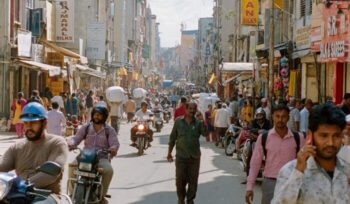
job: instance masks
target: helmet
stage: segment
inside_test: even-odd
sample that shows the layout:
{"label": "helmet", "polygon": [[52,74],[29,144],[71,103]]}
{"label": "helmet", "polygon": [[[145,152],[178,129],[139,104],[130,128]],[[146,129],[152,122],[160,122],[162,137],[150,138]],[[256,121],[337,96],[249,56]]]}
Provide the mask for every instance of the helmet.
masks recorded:
{"label": "helmet", "polygon": [[255,114],[255,118],[259,120],[260,119],[265,119],[266,118],[266,114],[264,110],[260,107],[261,108],[258,108]]}
{"label": "helmet", "polygon": [[47,119],[47,113],[43,105],[37,102],[31,102],[24,106],[24,107],[20,116],[20,119],[23,121],[37,121]]}
{"label": "helmet", "polygon": [[103,123],[105,123],[108,117],[109,112],[108,111],[106,107],[102,106],[97,106],[93,108],[91,113],[91,117],[92,119],[95,113],[101,113],[99,114],[103,115]]}

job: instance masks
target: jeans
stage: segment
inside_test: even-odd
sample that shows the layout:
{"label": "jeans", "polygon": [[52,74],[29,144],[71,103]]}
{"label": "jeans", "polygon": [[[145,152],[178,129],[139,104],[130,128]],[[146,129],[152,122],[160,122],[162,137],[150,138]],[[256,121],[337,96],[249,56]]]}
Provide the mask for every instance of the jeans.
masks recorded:
{"label": "jeans", "polygon": [[[200,158],[197,159],[191,158],[190,159],[176,158],[175,164],[176,166],[176,183],[178,200],[178,204],[185,204],[185,198],[187,204],[191,204],[193,203],[196,196],[197,189],[200,164]],[[186,191],[186,187],[187,185],[187,189]]]}

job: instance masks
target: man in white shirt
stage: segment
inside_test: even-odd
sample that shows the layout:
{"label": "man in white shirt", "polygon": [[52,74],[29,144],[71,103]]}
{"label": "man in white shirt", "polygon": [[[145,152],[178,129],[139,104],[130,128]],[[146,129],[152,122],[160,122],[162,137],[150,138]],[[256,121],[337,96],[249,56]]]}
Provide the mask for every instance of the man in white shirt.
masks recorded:
{"label": "man in white shirt", "polygon": [[313,103],[311,99],[308,99],[305,101],[305,105],[303,109],[301,110],[300,115],[300,132],[303,132],[305,135],[308,129],[309,119],[309,112],[311,109],[313,105]]}
{"label": "man in white shirt", "polygon": [[66,119],[64,115],[61,111],[57,110],[59,109],[59,104],[56,102],[52,102],[52,110],[48,111],[48,113],[47,132],[50,134],[58,135],[62,136],[62,129],[66,124]]}
{"label": "man in white shirt", "polygon": [[64,93],[59,93],[61,94],[53,97],[52,97],[50,101],[52,102],[50,103],[55,102],[59,105],[59,110],[62,110],[60,111],[64,110],[64,101],[62,95],[63,97]]}
{"label": "man in white shirt", "polygon": [[266,119],[270,120],[271,118],[270,119],[271,115],[271,111],[268,105],[268,101],[267,98],[262,98],[261,101],[261,108],[265,111],[266,117]]}
{"label": "man in white shirt", "polygon": [[[138,120],[145,121],[150,119],[150,115],[154,114],[149,110],[148,109],[147,110],[148,106],[147,102],[142,102],[141,105],[141,109],[136,112],[135,115],[136,119]],[[138,146],[136,144],[137,136],[136,138],[137,125],[131,129],[131,139],[132,143],[129,145],[134,147]],[[150,147],[152,145],[150,144],[153,140],[153,132],[150,127],[149,125],[147,129],[147,131],[146,129],[148,136],[149,134],[150,138],[148,146]]]}
{"label": "man in white shirt", "polygon": [[300,113],[298,109],[295,105],[296,105],[296,100],[292,98],[290,100],[289,107],[290,111],[289,116],[289,120],[287,124],[288,128],[295,132],[299,132],[299,131]]}
{"label": "man in white shirt", "polygon": [[[216,128],[217,133],[218,137],[222,137],[224,136],[226,131],[230,124],[230,114],[227,110],[226,108],[227,108],[226,104],[220,104],[219,102],[218,106],[218,110],[216,112],[214,123],[214,125]],[[215,144],[218,145],[218,142]],[[219,140],[220,142],[220,139]]]}

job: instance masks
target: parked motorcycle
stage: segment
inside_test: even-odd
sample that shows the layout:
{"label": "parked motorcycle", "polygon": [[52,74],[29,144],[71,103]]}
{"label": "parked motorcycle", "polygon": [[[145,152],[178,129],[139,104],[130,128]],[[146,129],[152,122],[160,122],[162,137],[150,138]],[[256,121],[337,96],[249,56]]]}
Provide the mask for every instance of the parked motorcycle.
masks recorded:
{"label": "parked motorcycle", "polygon": [[[57,204],[59,203],[64,204],[72,204],[72,202],[67,195],[58,195],[54,194],[51,190],[35,188],[33,184],[29,181],[23,179],[19,177],[12,173],[0,173],[0,203],[19,204],[30,204],[34,203]],[[36,170],[39,172],[44,172],[54,176],[58,176],[62,173],[62,169],[60,165],[54,162],[47,161]]]}
{"label": "parked motorcycle", "polygon": [[240,131],[241,127],[236,126],[232,124],[231,124],[227,130],[225,134],[224,146],[225,150],[225,154],[228,156],[232,156],[236,149],[236,140],[240,133]]}
{"label": "parked motorcycle", "polygon": [[149,145],[148,147],[150,137],[147,133],[149,126],[148,121],[137,121],[136,127],[137,129],[136,134],[137,138],[136,143],[137,146],[136,147],[138,150],[138,154],[139,156],[143,155],[145,150],[148,149]]}
{"label": "parked motorcycle", "polygon": [[84,150],[79,149],[80,153],[77,157],[77,164],[76,168],[77,168],[74,172],[75,178],[69,178],[67,184],[73,183],[73,191],[71,196],[73,203],[78,204],[99,203],[103,199],[102,194],[102,178],[103,168],[98,168],[99,158],[100,158],[109,154],[108,150],[104,149],[103,150],[89,149],[82,149]]}
{"label": "parked motorcycle", "polygon": [[162,111],[160,110],[155,110],[153,111],[154,115],[153,123],[155,130],[156,128],[156,132],[161,132],[161,130],[163,126]]}

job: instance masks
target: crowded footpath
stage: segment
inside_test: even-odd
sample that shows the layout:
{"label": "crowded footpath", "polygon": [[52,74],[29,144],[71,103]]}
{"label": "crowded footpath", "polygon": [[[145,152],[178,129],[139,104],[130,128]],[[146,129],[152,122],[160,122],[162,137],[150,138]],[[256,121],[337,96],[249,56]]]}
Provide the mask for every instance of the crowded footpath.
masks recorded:
{"label": "crowded footpath", "polygon": [[[204,142],[213,144],[212,148],[223,148],[226,155],[240,163],[247,179],[239,185],[246,190],[245,199],[246,203],[281,204],[317,203],[342,204],[350,203],[350,93],[344,94],[342,104],[337,105],[328,100],[325,104],[314,104],[312,100],[290,98],[286,101],[270,101],[265,98],[257,98],[247,97],[241,94],[235,94],[226,101],[215,97],[209,102],[192,95],[180,95],[162,91],[152,94],[145,90],[129,92],[117,87],[110,87],[100,95],[91,90],[87,92],[79,91],[70,94],[64,93],[54,96],[48,87],[43,94],[34,89],[28,98],[20,91],[12,104],[12,125],[15,129],[18,140],[6,150],[0,158],[0,175],[0,198],[3,203],[107,203],[111,196],[108,191],[115,171],[110,161],[117,156],[120,145],[120,130],[127,124],[131,124],[130,135],[130,146],[136,148],[138,156],[142,156],[148,148],[152,148],[155,132],[161,132],[166,123],[172,126],[170,135],[167,135],[168,149],[166,159],[169,163],[175,162],[175,182],[178,204],[195,204],[195,198],[202,195],[197,194],[201,163],[201,150],[200,145]],[[261,200],[257,200],[254,193],[254,186],[261,181]],[[67,193],[62,192],[62,174],[68,174]],[[70,152],[78,153],[74,161],[67,160]],[[68,162],[68,169],[63,168]],[[14,170],[16,174],[7,173]]]}

